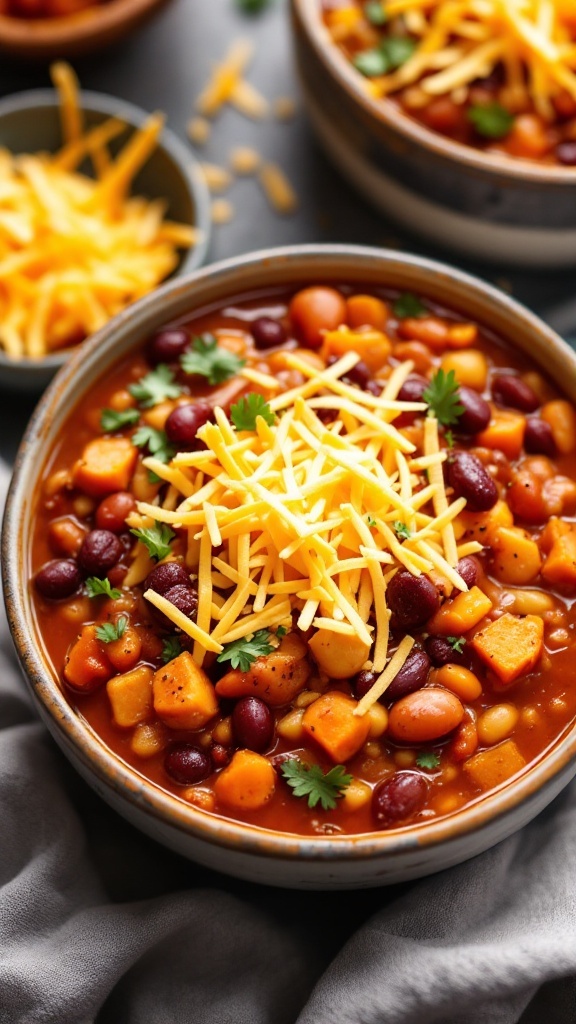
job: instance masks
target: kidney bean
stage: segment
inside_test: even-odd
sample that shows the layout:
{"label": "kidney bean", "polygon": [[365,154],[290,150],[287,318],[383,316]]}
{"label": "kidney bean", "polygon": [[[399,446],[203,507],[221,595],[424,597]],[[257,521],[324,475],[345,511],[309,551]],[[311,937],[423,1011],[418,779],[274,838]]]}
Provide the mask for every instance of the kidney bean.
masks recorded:
{"label": "kidney bean", "polygon": [[478,512],[487,511],[493,507],[498,499],[498,491],[495,483],[478,458],[470,452],[458,450],[451,454],[447,462],[447,470],[448,480],[455,493],[456,497],[465,497],[468,510]]}
{"label": "kidney bean", "polygon": [[148,357],[153,366],[162,363],[169,363],[178,361],[180,357],[188,346],[190,341],[188,333],[182,329],[174,328],[160,331],[153,336],[148,346]]}
{"label": "kidney bean", "polygon": [[352,682],[353,690],[355,698],[359,700],[369,691],[378,677],[377,673],[367,670],[361,670],[354,678]]}
{"label": "kidney bean", "polygon": [[144,590],[151,589],[161,595],[165,595],[170,589],[179,585],[190,587],[190,577],[183,565],[175,561],[170,561],[155,566],[147,576],[144,585]]}
{"label": "kidney bean", "polygon": [[199,443],[196,437],[198,430],[212,417],[213,411],[212,406],[206,402],[197,401],[192,403],[188,403],[177,406],[169,415],[165,425],[165,429],[168,440],[180,450],[190,450],[195,448]]}
{"label": "kidney bean", "polygon": [[165,770],[172,780],[181,785],[192,785],[205,779],[212,771],[211,761],[206,753],[191,743],[179,742],[171,745],[165,753],[164,762]]}
{"label": "kidney bean", "polygon": [[364,390],[378,398],[382,392],[383,388],[382,384],[377,381],[373,379],[369,379],[364,386]]}
{"label": "kidney bean", "polygon": [[440,602],[439,591],[426,575],[414,576],[406,570],[400,570],[392,577],[387,589],[387,603],[392,613],[391,625],[393,629],[404,629],[424,624],[434,613],[438,609]]}
{"label": "kidney bean", "polygon": [[558,162],[566,166],[576,166],[576,141],[572,140],[564,140],[555,146],[555,154]]}
{"label": "kidney bean", "polygon": [[431,665],[431,659],[424,650],[412,650],[404,664],[382,697],[387,701],[394,701],[425,686]]}
{"label": "kidney bean", "polygon": [[404,382],[398,393],[397,398],[399,401],[414,402],[422,402],[424,391],[429,387],[429,382],[423,377],[416,375],[410,375]]}
{"label": "kidney bean", "polygon": [[69,597],[76,592],[82,581],[82,576],[75,562],[67,559],[55,559],[45,564],[35,576],[35,586],[42,596],[54,600],[59,600]]}
{"label": "kidney bean", "polygon": [[524,438],[524,445],[526,452],[534,454],[542,454],[552,458],[556,455],[556,445],[552,429],[546,421],[535,417],[527,417]]}
{"label": "kidney bean", "polygon": [[427,796],[428,784],[423,775],[410,772],[398,772],[390,779],[385,780],[375,787],[372,798],[372,813],[377,825],[381,828],[393,827],[411,817],[423,807]]}
{"label": "kidney bean", "polygon": [[266,316],[262,316],[253,321],[250,327],[256,349],[264,350],[282,345],[287,340],[287,333],[283,325],[277,320]]}
{"label": "kidney bean", "polygon": [[78,555],[78,563],[81,569],[89,575],[103,576],[119,561],[123,553],[123,546],[118,537],[111,531],[107,529],[94,529],[87,534],[80,548]]}
{"label": "kidney bean", "polygon": [[230,761],[233,753],[227,748],[220,744],[214,744],[209,752],[215,769],[226,767]]}
{"label": "kidney bean", "polygon": [[197,613],[198,605],[198,594],[189,581],[187,585],[179,584],[170,588],[164,595],[166,599],[185,615],[190,619],[194,619]]}
{"label": "kidney bean", "polygon": [[476,585],[479,573],[479,565],[477,559],[472,556],[466,556],[458,561],[456,568],[457,571],[469,588],[471,588]]}
{"label": "kidney bean", "polygon": [[425,649],[435,667],[440,667],[449,663],[461,665],[465,667],[469,667],[470,659],[466,643],[460,653],[453,648],[447,638],[439,636],[429,636],[425,642]]}
{"label": "kidney bean", "polygon": [[109,530],[115,533],[121,533],[126,529],[125,519],[136,507],[136,500],[130,492],[120,491],[105,497],[97,507],[95,515],[96,526],[101,529]]}
{"label": "kidney bean", "polygon": [[469,435],[478,433],[488,426],[491,416],[491,410],[487,401],[476,391],[462,384],[458,390],[459,403],[465,408],[458,418],[457,424],[455,428],[459,433]]}
{"label": "kidney bean", "polygon": [[364,361],[360,360],[352,369],[348,371],[343,380],[347,383],[354,385],[366,390],[372,379],[372,375],[370,369]]}
{"label": "kidney bean", "polygon": [[258,697],[252,696],[246,696],[237,702],[232,713],[232,726],[236,740],[241,746],[257,752],[261,752],[270,746],[274,732],[274,721],[272,713],[266,703]]}
{"label": "kidney bean", "polygon": [[540,400],[534,391],[521,377],[507,373],[505,374],[497,374],[492,380],[492,393],[494,400],[500,404],[514,408],[527,413],[533,412],[540,406]]}
{"label": "kidney bean", "polygon": [[447,690],[436,687],[426,687],[403,697],[394,704],[389,713],[388,732],[394,740],[411,744],[416,743],[426,743],[444,736],[451,732],[461,721],[464,715],[464,707],[456,695]]}

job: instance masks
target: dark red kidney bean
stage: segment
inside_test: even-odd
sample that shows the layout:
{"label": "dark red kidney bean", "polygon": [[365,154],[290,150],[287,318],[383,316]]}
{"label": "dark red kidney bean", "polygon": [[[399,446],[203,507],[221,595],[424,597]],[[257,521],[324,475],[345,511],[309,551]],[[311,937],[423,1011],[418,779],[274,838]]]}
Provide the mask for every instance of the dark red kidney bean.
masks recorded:
{"label": "dark red kidney bean", "polygon": [[424,624],[435,612],[439,608],[440,598],[438,590],[426,575],[414,576],[406,570],[399,570],[391,579],[386,592],[387,603],[392,613],[391,625],[393,629],[404,629]]}
{"label": "dark red kidney bean", "polygon": [[413,402],[419,402],[423,401],[423,397],[424,391],[428,388],[429,382],[423,377],[416,375],[410,375],[404,382],[396,398],[400,401]]}
{"label": "dark red kidney bean", "polygon": [[81,569],[89,575],[102,576],[115,566],[124,552],[123,546],[117,535],[107,529],[96,529],[89,532],[82,543],[78,555],[78,563]]}
{"label": "dark red kidney bean", "polygon": [[559,163],[568,166],[576,166],[576,141],[570,140],[566,140],[557,144],[555,148],[555,155]]}
{"label": "dark red kidney bean", "polygon": [[[372,378],[371,370],[366,363],[360,360],[350,371],[348,371],[342,379],[346,383],[357,386],[365,390]],[[336,356],[330,356],[327,361],[327,367],[337,363],[340,357]]]}
{"label": "dark red kidney bean", "polygon": [[235,738],[240,746],[257,752],[261,752],[270,746],[274,732],[274,721],[272,713],[266,703],[258,697],[252,696],[246,696],[237,702],[232,713],[232,725]]}
{"label": "dark red kidney bean", "polygon": [[164,595],[166,599],[191,620],[196,618],[198,606],[198,594],[195,588],[189,583],[186,585],[179,584],[170,588]]}
{"label": "dark red kidney bean", "polygon": [[458,396],[464,411],[459,415],[455,430],[459,433],[469,435],[478,433],[487,427],[491,418],[491,410],[489,404],[477,391],[465,386],[460,386],[458,390]]}
{"label": "dark red kidney bean", "polygon": [[534,412],[540,406],[540,400],[532,388],[517,375],[508,374],[497,374],[492,380],[492,393],[494,400],[500,404],[514,408],[526,413]]}
{"label": "dark red kidney bean", "polygon": [[152,364],[177,362],[190,343],[190,338],[187,332],[182,329],[175,328],[160,331],[153,336],[148,346],[148,358]]}
{"label": "dark red kidney bean", "polygon": [[354,678],[352,682],[354,696],[359,701],[371,688],[378,677],[377,673],[366,670],[362,670]]}
{"label": "dark red kidney bean", "polygon": [[287,334],[285,329],[281,322],[271,317],[263,316],[253,321],[250,327],[256,349],[265,350],[282,345],[287,340]]}
{"label": "dark red kidney bean", "polygon": [[372,811],[377,827],[384,828],[392,827],[405,821],[422,809],[426,799],[428,788],[427,780],[420,774],[408,772],[401,772],[395,774],[392,778],[382,782],[374,789],[372,799]]}
{"label": "dark red kidney bean", "polygon": [[457,571],[469,588],[475,586],[479,575],[479,565],[476,559],[472,556],[466,556],[458,561],[456,568]]}
{"label": "dark red kidney bean", "polygon": [[45,564],[36,575],[34,580],[36,588],[43,597],[55,600],[59,600],[69,597],[77,591],[82,581],[82,576],[75,562],[67,559],[55,559]]}
{"label": "dark red kidney bean", "polygon": [[168,440],[180,450],[189,450],[194,448],[198,443],[196,436],[198,430],[211,419],[213,412],[212,406],[205,402],[198,401],[177,406],[170,414],[166,422],[165,429]]}
{"label": "dark red kidney bean", "polygon": [[533,417],[528,417],[526,421],[524,440],[524,445],[526,452],[533,454],[542,454],[552,458],[556,455],[556,445],[551,427],[546,421]]}
{"label": "dark red kidney bean", "polygon": [[425,642],[426,651],[435,667],[440,667],[446,664],[451,663],[469,667],[470,658],[467,648],[468,644],[464,644],[462,652],[455,651],[447,638],[438,636],[429,636]]}
{"label": "dark red kidney bean", "polygon": [[476,456],[469,452],[461,450],[457,450],[451,454],[447,462],[447,470],[448,482],[453,489],[456,497],[465,497],[468,511],[482,512],[491,509],[498,499],[498,490],[493,479]]}
{"label": "dark red kidney bean", "polygon": [[179,585],[190,587],[191,583],[189,575],[184,567],[181,563],[175,561],[171,561],[160,564],[154,567],[148,575],[144,583],[144,590],[151,589],[161,595],[165,595],[170,589]]}
{"label": "dark red kidney bean", "polygon": [[379,382],[373,379],[369,379],[366,383],[362,389],[378,398],[382,394],[383,386]]}
{"label": "dark red kidney bean", "polygon": [[404,664],[385,692],[382,699],[386,701],[396,700],[423,687],[426,683],[431,665],[431,660],[427,653],[421,650],[413,650],[408,656]]}
{"label": "dark red kidney bean", "polygon": [[230,761],[233,753],[226,747],[220,744],[214,744],[209,752],[215,769],[224,768]]}
{"label": "dark red kidney bean", "polygon": [[204,780],[212,772],[212,766],[209,756],[202,750],[190,743],[180,742],[172,744],[167,750],[164,759],[164,766],[167,773],[173,781],[181,785],[191,785]]}
{"label": "dark red kidney bean", "polygon": [[105,497],[97,507],[95,514],[95,520],[97,528],[110,530],[114,533],[122,533],[126,528],[125,521],[127,516],[136,509],[136,500],[130,492],[120,491]]}

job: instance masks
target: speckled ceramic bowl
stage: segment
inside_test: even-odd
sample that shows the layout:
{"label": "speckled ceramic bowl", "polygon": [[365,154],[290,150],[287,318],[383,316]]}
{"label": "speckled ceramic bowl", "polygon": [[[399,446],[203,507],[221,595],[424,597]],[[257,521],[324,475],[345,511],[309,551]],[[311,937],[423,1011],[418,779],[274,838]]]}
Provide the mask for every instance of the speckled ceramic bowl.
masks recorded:
{"label": "speckled ceramic bowl", "polygon": [[516,831],[538,814],[576,774],[576,725],[519,776],[482,799],[444,819],[382,833],[374,832],[357,836],[301,837],[262,829],[213,816],[157,788],[110,751],[65,698],[37,628],[26,581],[30,576],[31,535],[41,471],[71,411],[97,380],[161,325],[193,312],[265,288],[319,281],[382,285],[423,294],[476,319],[532,357],[576,402],[576,355],[535,316],[499,291],[446,265],[391,252],[348,246],[302,246],[257,253],[223,262],[166,285],[121,314],[74,355],[42,399],[21,446],[7,504],[2,541],[3,576],[8,614],[14,641],[37,708],[57,743],[91,786],[124,817],[163,844],[192,859],[226,873],[265,884],[316,889],[329,889],[380,886],[433,873],[475,856]]}
{"label": "speckled ceramic bowl", "polygon": [[297,63],[308,115],[326,153],[363,196],[400,224],[440,246],[445,246],[466,255],[488,261],[536,267],[576,266],[576,168],[538,165],[534,162],[486,153],[453,141],[420,125],[390,101],[372,99],[365,87],[365,80],[334,44],[322,20],[321,0],[291,0]]}
{"label": "speckled ceramic bowl", "polygon": [[[173,276],[191,271],[202,264],[206,257],[211,230],[210,201],[204,179],[192,152],[168,129],[164,127],[159,144],[135,179],[132,191],[152,199],[163,198],[168,201],[167,216],[173,220],[195,225],[201,231],[198,244],[182,255]],[[57,99],[54,90],[35,90],[0,99],[0,147],[15,153],[53,152],[61,147],[61,132]],[[69,357],[72,349],[64,349],[39,360],[11,360],[0,349],[0,388],[40,392]],[[110,96],[83,90],[81,100],[87,128],[92,127],[113,116],[125,121],[128,129],[110,145],[112,153],[122,147],[133,129],[141,125],[149,115],[138,107]]]}

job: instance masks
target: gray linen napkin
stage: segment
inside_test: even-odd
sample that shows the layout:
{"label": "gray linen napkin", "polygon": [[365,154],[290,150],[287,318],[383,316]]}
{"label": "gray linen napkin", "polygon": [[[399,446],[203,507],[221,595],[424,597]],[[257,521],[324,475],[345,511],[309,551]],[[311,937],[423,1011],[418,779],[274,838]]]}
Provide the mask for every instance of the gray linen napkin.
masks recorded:
{"label": "gray linen napkin", "polygon": [[[218,876],[166,852],[128,826],[96,798],[67,765],[35,716],[18,672],[2,612],[0,638],[0,1024],[320,1024],[572,1024],[576,1019],[576,790],[567,790],[527,829],[474,861],[409,886],[360,893],[318,894],[267,890]],[[8,471],[0,466],[0,488],[5,489]]]}

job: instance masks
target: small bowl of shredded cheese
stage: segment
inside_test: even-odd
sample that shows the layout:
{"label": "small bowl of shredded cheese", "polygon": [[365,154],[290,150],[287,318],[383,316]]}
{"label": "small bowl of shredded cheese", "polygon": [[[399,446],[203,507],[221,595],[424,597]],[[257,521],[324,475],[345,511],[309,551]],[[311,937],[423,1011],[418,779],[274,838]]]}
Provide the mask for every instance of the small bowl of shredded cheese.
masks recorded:
{"label": "small bowl of shredded cheese", "polygon": [[94,93],[82,93],[81,104],[75,76],[68,66],[60,63],[51,69],[56,91],[37,90],[9,97],[0,102],[0,385],[21,390],[41,390],[65,361],[71,349],[100,329],[114,316],[169,277],[198,268],[205,258],[210,230],[209,200],[202,174],[185,146],[165,127],[163,114],[148,114],[121,100]]}

